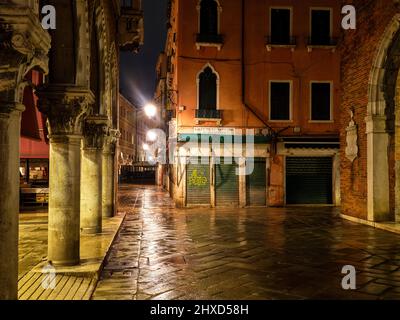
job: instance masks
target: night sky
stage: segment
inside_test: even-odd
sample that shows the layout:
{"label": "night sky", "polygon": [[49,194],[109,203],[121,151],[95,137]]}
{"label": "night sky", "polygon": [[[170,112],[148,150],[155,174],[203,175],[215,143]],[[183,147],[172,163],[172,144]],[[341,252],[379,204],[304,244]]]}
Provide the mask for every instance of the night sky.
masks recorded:
{"label": "night sky", "polygon": [[143,106],[147,102],[153,98],[154,94],[156,79],[155,67],[159,54],[164,50],[166,37],[167,9],[167,0],[142,0],[144,12],[145,33],[144,46],[142,46],[139,53],[135,54],[128,52],[121,52],[120,81],[120,90],[122,94],[132,102],[138,106]]}

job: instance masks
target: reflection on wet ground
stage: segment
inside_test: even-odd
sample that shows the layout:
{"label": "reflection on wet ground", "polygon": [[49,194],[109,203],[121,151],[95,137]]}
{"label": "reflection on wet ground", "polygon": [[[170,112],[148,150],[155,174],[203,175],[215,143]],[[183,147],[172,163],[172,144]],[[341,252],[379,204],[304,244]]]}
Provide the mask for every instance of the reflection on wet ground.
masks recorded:
{"label": "reflection on wet ground", "polygon": [[[400,236],[395,234],[342,220],[337,217],[337,208],[250,208],[244,209],[220,208],[176,209],[167,193],[155,187],[147,186],[125,186],[121,187],[119,198],[120,202],[119,210],[127,212],[127,217],[113,246],[93,299],[310,299],[400,299]],[[341,286],[343,275],[341,271],[344,265],[354,265],[357,271],[357,291],[344,291]]]}

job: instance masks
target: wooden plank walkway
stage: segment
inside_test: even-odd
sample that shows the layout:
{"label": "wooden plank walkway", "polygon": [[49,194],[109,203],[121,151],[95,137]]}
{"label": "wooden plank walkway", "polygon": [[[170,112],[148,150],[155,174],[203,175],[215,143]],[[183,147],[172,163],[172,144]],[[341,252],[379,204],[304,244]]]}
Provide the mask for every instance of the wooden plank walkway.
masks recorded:
{"label": "wooden plank walkway", "polygon": [[45,281],[46,274],[35,272],[29,272],[19,280],[18,287],[19,291],[18,296],[19,300],[89,300],[95,288],[97,281],[95,278],[86,278],[60,274],[56,275],[54,280],[55,286],[54,288],[46,288]]}

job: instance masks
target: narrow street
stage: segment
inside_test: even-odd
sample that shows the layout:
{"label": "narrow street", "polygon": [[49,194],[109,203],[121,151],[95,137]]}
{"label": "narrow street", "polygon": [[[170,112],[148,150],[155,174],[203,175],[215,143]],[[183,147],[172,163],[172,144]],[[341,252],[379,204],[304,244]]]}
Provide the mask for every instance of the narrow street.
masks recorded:
{"label": "narrow street", "polygon": [[[139,299],[310,299],[400,299],[400,236],[384,231],[342,220],[336,216],[336,208],[273,208],[231,209],[227,208],[213,209],[204,208],[190,209],[176,209],[166,192],[151,186],[133,186],[123,185],[119,191],[120,203],[119,211],[126,212],[127,216],[113,245],[101,277],[92,299]],[[341,286],[342,277],[341,270],[344,265],[354,265],[357,270],[357,291],[344,291]]]}

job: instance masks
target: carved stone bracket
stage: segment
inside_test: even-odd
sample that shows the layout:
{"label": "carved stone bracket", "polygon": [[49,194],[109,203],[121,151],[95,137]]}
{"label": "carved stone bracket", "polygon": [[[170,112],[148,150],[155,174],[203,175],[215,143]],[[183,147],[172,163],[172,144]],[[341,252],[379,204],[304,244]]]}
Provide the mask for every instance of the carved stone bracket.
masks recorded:
{"label": "carved stone bracket", "polygon": [[103,147],[107,130],[108,116],[91,116],[86,118],[83,130],[83,140],[85,149],[102,149]]}
{"label": "carved stone bracket", "polygon": [[121,134],[119,131],[119,130],[108,128],[108,129],[105,136],[104,151],[104,153],[113,154],[115,154],[116,145],[121,136]]}
{"label": "carved stone bracket", "polygon": [[0,14],[0,100],[22,102],[24,86],[28,83],[24,83],[24,76],[33,68],[41,69],[43,73],[48,73],[48,54],[51,44],[51,38],[48,32],[43,29],[38,16],[31,8],[9,3],[1,5]]}
{"label": "carved stone bracket", "polygon": [[346,129],[346,140],[347,146],[346,144],[345,154],[347,159],[352,162],[358,157],[358,141],[357,126],[354,121],[354,113],[355,112],[351,111],[351,119],[349,125]]}
{"label": "carved stone bracket", "polygon": [[48,116],[48,120],[47,124],[50,135],[82,135],[83,121],[85,116],[90,113],[94,100],[94,96],[90,89],[75,87],[66,87],[52,86],[38,91],[39,101],[39,110]]}

